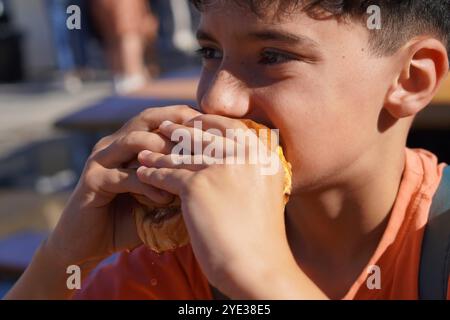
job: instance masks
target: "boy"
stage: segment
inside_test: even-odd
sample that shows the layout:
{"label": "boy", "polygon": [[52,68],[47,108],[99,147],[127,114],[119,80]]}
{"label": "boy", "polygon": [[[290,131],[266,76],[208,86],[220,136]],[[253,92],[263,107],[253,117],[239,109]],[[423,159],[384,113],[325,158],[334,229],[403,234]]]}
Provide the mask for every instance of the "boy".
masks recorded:
{"label": "boy", "polygon": [[[65,286],[65,265],[81,264],[83,276],[88,274],[100,260],[115,251],[134,248],[139,244],[126,199],[116,198],[117,194],[129,192],[143,194],[158,203],[169,203],[174,193],[182,199],[184,217],[191,239],[191,245],[163,255],[154,254],[144,247],[122,253],[115,264],[102,269],[85,281],[75,297],[85,299],[169,299],[212,298],[209,282],[230,298],[357,299],[417,299],[420,248],[431,202],[441,180],[445,164],[439,164],[435,156],[427,151],[405,149],[407,135],[416,114],[429,104],[448,72],[449,65],[450,3],[445,0],[371,1],[290,0],[268,1],[258,0],[206,1],[196,0],[195,4],[203,12],[198,34],[204,65],[198,92],[198,103],[203,115],[182,106],[146,111],[115,134],[100,141],[88,162],[84,173],[56,229],[36,254],[32,264],[9,294],[9,298],[38,297],[43,298],[70,297],[71,293]],[[235,166],[175,165],[167,155],[173,146],[170,137],[177,128],[191,129],[194,119],[201,120],[204,128],[240,128],[239,118],[248,118],[280,130],[281,142],[293,169],[293,190],[285,211],[280,193],[282,175],[262,176],[250,165]],[[381,14],[381,29],[368,29],[367,8],[377,4]],[[135,173],[123,168],[123,164],[137,156],[142,165]],[[374,271],[379,281],[369,279]],[[159,134],[148,132],[160,128]]]}

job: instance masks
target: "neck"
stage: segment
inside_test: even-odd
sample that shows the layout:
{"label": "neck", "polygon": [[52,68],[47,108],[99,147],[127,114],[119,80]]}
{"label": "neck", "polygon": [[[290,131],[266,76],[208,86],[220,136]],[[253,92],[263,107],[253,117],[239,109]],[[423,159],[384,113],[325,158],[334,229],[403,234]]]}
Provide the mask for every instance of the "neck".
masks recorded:
{"label": "neck", "polygon": [[287,234],[295,257],[300,261],[314,261],[319,264],[331,266],[342,267],[350,261],[360,260],[367,262],[378,244],[387,224],[389,216],[397,195],[405,163],[405,156],[403,150],[394,152],[380,153],[387,155],[384,160],[380,160],[379,149],[366,154],[352,164],[351,168],[342,171],[336,180],[345,182],[335,184],[331,187],[295,194],[291,197],[286,209]]}

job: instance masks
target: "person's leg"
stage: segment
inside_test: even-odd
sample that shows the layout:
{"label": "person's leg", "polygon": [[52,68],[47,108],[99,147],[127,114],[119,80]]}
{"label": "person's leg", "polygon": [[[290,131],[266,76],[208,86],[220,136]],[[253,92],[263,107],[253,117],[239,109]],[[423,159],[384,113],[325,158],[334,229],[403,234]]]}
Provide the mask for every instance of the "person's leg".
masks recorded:
{"label": "person's leg", "polygon": [[144,33],[145,19],[148,14],[148,7],[145,0],[110,1],[104,0],[96,0],[93,2],[97,23],[99,24],[102,35],[105,41],[105,45],[114,77],[115,89],[120,94],[124,94],[132,92],[139,89],[146,84],[148,80],[148,76],[145,65],[144,54],[145,44]]}
{"label": "person's leg", "polygon": [[117,49],[119,54],[121,73],[123,76],[128,77],[145,74],[145,64],[144,57],[145,43],[144,34],[148,16],[149,14],[149,9],[145,1],[146,0],[128,0],[126,4],[122,2],[116,6],[116,10],[118,10],[116,15],[117,23],[117,32],[118,36],[117,41]]}
{"label": "person's leg", "polygon": [[139,34],[130,33],[121,36],[117,43],[116,50],[117,54],[116,58],[119,66],[119,73],[115,74],[114,79],[115,89],[118,94],[127,94],[140,89],[148,82],[148,75],[145,68],[144,61],[144,44]]}
{"label": "person's leg", "polygon": [[89,29],[87,16],[88,16],[86,0],[66,0],[67,6],[74,4],[80,7],[81,15],[81,30],[70,30],[70,37],[73,53],[74,59],[77,69],[82,69],[86,67],[88,63],[87,50],[88,37]]}
{"label": "person's leg", "polygon": [[75,63],[70,41],[70,36],[69,31],[66,26],[66,9],[65,5],[63,1],[55,0],[46,0],[46,3],[51,30],[54,43],[56,51],[56,55],[58,67],[59,71],[66,72],[73,70],[75,67]]}
{"label": "person's leg", "polygon": [[72,31],[68,29],[66,24],[67,20],[67,9],[66,2],[62,0],[46,0],[48,15],[55,47],[56,49],[56,54],[58,69],[61,73],[62,80],[62,84],[65,90],[72,93],[78,92],[82,87],[82,83],[76,72],[77,66],[71,40],[72,35],[71,34]]}
{"label": "person's leg", "polygon": [[193,34],[192,29],[192,24],[190,12],[189,7],[187,0],[170,0],[171,9],[173,14],[174,31],[172,40],[175,47],[176,48],[185,53],[191,55],[193,54],[197,46],[197,42]]}

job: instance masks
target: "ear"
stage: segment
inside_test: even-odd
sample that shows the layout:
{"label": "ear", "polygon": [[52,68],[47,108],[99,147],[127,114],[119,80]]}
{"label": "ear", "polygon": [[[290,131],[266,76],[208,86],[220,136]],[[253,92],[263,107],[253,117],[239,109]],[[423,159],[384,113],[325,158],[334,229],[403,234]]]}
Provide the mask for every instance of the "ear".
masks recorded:
{"label": "ear", "polygon": [[449,67],[448,54],[446,49],[442,42],[434,38],[426,38],[409,43],[404,47],[406,54],[406,62],[400,72],[395,82],[391,87],[386,98],[385,105],[385,109],[394,117],[399,119],[414,116],[429,104],[438,90],[441,84],[448,74]]}

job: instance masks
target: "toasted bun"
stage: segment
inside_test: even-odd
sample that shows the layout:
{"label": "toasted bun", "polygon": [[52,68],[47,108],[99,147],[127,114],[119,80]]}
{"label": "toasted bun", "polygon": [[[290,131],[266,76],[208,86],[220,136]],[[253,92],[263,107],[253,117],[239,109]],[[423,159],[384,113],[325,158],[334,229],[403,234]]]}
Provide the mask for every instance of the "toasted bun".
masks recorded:
{"label": "toasted bun", "polygon": [[[189,236],[181,214],[181,206],[180,199],[177,197],[170,205],[164,206],[157,205],[144,196],[133,195],[141,205],[135,208],[135,218],[138,234],[144,244],[157,253],[176,249],[189,243]],[[291,165],[287,161],[284,156],[281,146],[277,146],[276,152],[278,154],[285,173],[284,178],[284,202],[287,203],[291,191],[292,177]],[[270,136],[262,136],[259,130],[268,128],[250,120],[241,120],[247,127],[255,130],[261,140],[265,143],[267,147],[271,147],[270,140]],[[263,130],[267,133],[269,131]]]}

